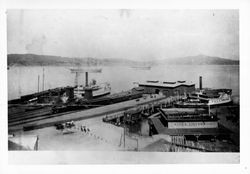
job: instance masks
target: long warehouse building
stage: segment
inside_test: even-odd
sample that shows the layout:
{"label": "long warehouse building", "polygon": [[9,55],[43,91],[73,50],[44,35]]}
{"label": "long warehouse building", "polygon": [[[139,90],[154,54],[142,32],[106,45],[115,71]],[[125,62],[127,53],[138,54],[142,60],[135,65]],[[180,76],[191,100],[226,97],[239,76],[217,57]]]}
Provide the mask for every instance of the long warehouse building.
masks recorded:
{"label": "long warehouse building", "polygon": [[162,93],[166,96],[168,97],[171,96],[182,95],[192,93],[194,90],[195,92],[195,84],[191,82],[182,81],[170,82],[162,81],[164,82],[158,81],[145,81],[147,82],[137,84],[140,85],[138,86],[144,88],[145,92],[148,93],[155,93],[157,94]]}

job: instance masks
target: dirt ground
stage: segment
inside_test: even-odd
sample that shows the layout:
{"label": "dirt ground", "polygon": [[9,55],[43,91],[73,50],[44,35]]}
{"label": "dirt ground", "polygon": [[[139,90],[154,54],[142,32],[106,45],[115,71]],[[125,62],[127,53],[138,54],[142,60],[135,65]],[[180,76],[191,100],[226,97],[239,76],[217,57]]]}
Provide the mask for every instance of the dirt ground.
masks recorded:
{"label": "dirt ground", "polygon": [[[56,151],[65,150],[98,151],[124,151],[122,150],[134,151],[142,148],[155,141],[155,139],[151,137],[147,136],[141,136],[133,134],[125,134],[125,148],[124,145],[124,129],[108,123],[104,123],[101,117],[94,118],[75,122],[74,122],[76,126],[68,130],[57,130],[56,127],[50,127],[24,132],[19,132],[15,133],[15,136],[35,135],[39,137],[39,141],[38,150],[51,150]],[[89,129],[89,132],[85,132],[81,130],[81,126],[84,126]]]}
{"label": "dirt ground", "polygon": [[[68,130],[63,130],[65,131],[57,130],[55,126],[35,130],[31,131],[23,132],[23,131],[15,133],[15,136],[36,135],[40,138],[39,139],[38,150],[51,150],[55,151],[60,150],[70,150],[93,151],[137,151],[135,150],[144,151],[169,151],[169,145],[166,141],[170,142],[172,140],[166,135],[155,135],[152,137],[145,135],[141,136],[137,134],[128,134],[126,131],[125,140],[125,147],[124,144],[124,127],[118,127],[112,124],[103,122],[101,117],[96,117],[94,118],[74,122],[76,126]],[[217,112],[219,119],[219,123],[225,127],[232,131],[232,138],[233,142],[226,142],[218,141],[209,143],[207,142],[200,142],[200,145],[205,146],[211,146],[214,151],[220,151],[235,152],[239,151],[239,121],[229,119],[233,114],[227,107],[213,108],[211,112]],[[85,132],[81,130],[81,126],[85,126],[90,132]]]}

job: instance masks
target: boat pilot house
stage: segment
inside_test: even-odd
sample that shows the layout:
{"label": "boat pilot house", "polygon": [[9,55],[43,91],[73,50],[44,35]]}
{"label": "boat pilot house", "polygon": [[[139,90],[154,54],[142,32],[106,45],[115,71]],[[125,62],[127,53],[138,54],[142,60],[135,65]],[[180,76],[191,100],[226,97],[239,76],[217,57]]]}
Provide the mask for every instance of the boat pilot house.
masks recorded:
{"label": "boat pilot house", "polygon": [[167,82],[163,81],[164,82],[156,81],[147,81],[144,83],[139,83],[139,87],[143,87],[146,92],[149,93],[154,93],[158,94],[161,93],[168,97],[171,96],[182,95],[190,93],[194,91],[195,91],[195,84],[193,83],[188,82],[184,81],[171,82]]}

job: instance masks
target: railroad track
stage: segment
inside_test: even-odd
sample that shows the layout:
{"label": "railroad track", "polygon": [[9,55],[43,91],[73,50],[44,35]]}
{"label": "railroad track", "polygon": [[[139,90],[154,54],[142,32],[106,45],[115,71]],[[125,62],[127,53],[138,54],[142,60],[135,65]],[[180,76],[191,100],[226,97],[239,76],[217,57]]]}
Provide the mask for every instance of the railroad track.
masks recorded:
{"label": "railroad track", "polygon": [[74,112],[78,112],[81,110],[76,110],[72,111],[69,111],[60,113],[52,114],[35,115],[30,115],[22,117],[21,117],[18,119],[10,120],[8,121],[8,125],[9,127],[25,124],[34,122],[50,118],[57,117],[67,114],[74,113]]}
{"label": "railroad track", "polygon": [[[10,114],[8,116],[8,121],[9,125],[17,125],[35,121],[48,118],[55,117],[62,115],[76,112],[84,110],[79,108],[67,111],[63,111],[58,113],[52,113],[52,107],[46,107],[44,108],[33,110],[26,112]],[[93,107],[104,106],[102,105],[87,105],[87,107],[89,106]]]}
{"label": "railroad track", "polygon": [[[77,109],[79,110],[64,111],[59,113],[47,114],[44,115],[44,114],[39,113],[35,115],[33,114],[27,114],[20,117],[14,116],[15,117],[11,116],[10,117],[8,122],[9,130],[15,129],[15,128],[19,129],[20,128],[23,126],[28,125],[35,124],[40,121],[53,118],[54,117],[59,117],[63,115],[74,113],[81,112],[84,110],[82,109]],[[159,98],[161,99],[157,99],[157,101],[163,101],[166,99],[164,98]],[[151,101],[147,101],[142,104],[143,105],[153,102]],[[127,106],[129,107],[124,107],[123,110],[125,110],[131,107],[132,106]],[[112,110],[110,113],[114,112],[117,110]],[[84,117],[85,119],[90,117],[91,116],[86,116],[88,117]],[[98,116],[95,114],[92,116],[91,117],[96,116]],[[106,114],[110,112],[105,112],[105,114]],[[73,118],[71,119],[75,120],[77,119]],[[32,112],[34,111],[30,111],[28,112]],[[18,128],[16,127],[20,127]]]}
{"label": "railroad track", "polygon": [[33,117],[41,115],[44,115],[48,113],[51,113],[51,108],[42,108],[44,109],[35,110],[37,111],[32,111],[21,113],[17,115],[8,115],[8,121],[12,121],[22,119]]}

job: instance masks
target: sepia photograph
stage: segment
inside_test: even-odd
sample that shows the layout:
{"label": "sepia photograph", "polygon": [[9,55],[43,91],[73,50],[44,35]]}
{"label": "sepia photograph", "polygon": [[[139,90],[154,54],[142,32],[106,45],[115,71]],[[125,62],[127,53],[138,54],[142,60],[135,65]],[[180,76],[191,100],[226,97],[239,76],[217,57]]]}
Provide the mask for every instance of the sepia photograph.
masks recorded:
{"label": "sepia photograph", "polygon": [[[8,151],[65,151],[104,152],[107,154],[115,152],[135,153],[139,154],[143,152],[149,154],[156,152],[162,154],[169,153],[173,155],[182,152],[188,152],[184,155],[214,153],[240,153],[240,79],[239,9],[92,9],[8,9],[6,13],[7,37],[7,56],[8,122]],[[152,157],[152,163],[156,162]]]}

